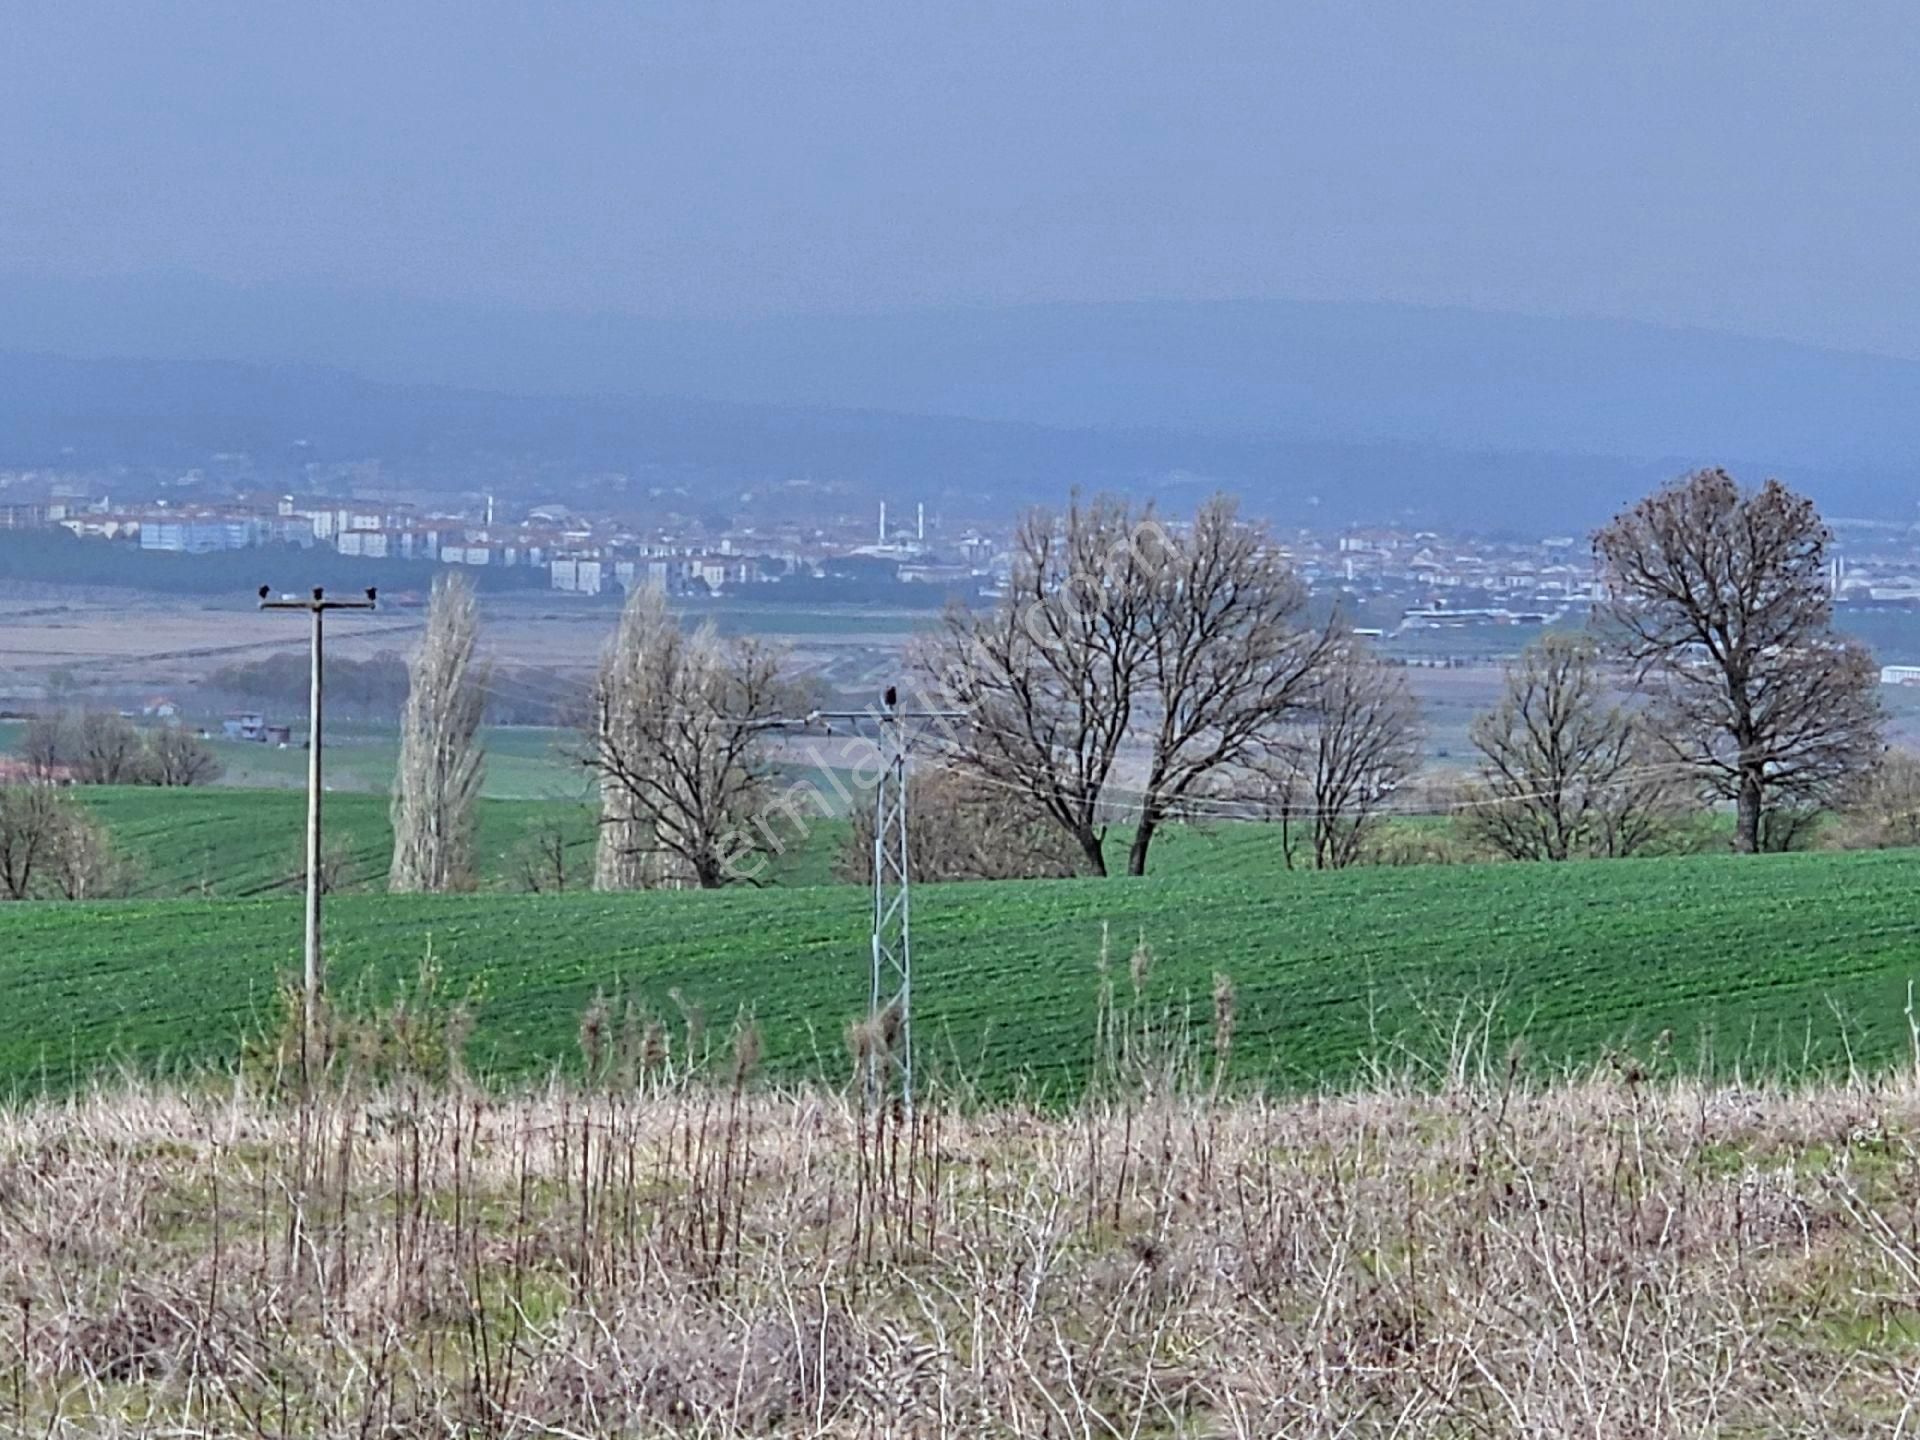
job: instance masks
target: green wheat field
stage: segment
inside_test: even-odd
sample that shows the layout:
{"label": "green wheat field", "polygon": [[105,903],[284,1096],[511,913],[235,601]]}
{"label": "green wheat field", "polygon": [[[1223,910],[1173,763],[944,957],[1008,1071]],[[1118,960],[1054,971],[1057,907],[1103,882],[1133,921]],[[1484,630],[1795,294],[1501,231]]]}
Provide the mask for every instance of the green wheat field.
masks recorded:
{"label": "green wheat field", "polygon": [[[982,1096],[1070,1094],[1088,1074],[1104,976],[1126,1026],[1207,1049],[1215,976],[1228,976],[1238,997],[1232,1077],[1292,1090],[1336,1086],[1377,1064],[1422,1075],[1473,1029],[1495,1065],[1588,1066],[1618,1055],[1729,1074],[1798,1074],[1884,1066],[1908,1056],[1907,985],[1920,977],[1920,852],[1681,858],[1546,865],[1425,865],[1318,874],[1286,871],[1271,826],[1170,831],[1148,878],[924,886],[915,890],[916,1036],[926,1080]],[[866,1005],[867,891],[833,882],[842,829],[827,823],[781,858],[770,885],[715,894],[516,894],[516,857],[536,831],[563,833],[576,887],[589,871],[594,817],[573,801],[488,801],[480,820],[481,892],[440,898],[379,894],[389,838],[384,797],[340,794],[329,801],[329,831],[350,856],[346,892],[328,902],[328,943],[337,993],[367,1007],[388,1003],[431,953],[443,993],[471,1001],[475,1070],[501,1084],[577,1067],[579,1016],[597,993],[620,996],[681,1027],[697,1011],[717,1045],[741,1013],[753,1015],[773,1077],[839,1080],[848,1074],[844,1030]],[[272,1018],[276,986],[299,965],[298,792],[203,789],[86,792],[132,866],[135,898],[101,903],[0,905],[0,1090],[62,1089],[119,1066],[144,1073],[228,1066]],[[1142,945],[1151,957],[1137,995],[1128,961]]]}

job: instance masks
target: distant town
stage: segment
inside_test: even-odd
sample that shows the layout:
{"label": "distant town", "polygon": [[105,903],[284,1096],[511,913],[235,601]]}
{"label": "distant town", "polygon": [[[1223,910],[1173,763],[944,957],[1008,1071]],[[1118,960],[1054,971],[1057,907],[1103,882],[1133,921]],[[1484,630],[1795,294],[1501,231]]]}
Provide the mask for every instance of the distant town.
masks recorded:
{"label": "distant town", "polygon": [[[226,486],[195,471],[137,501],[116,501],[103,480],[53,471],[0,470],[0,532],[61,530],[89,542],[155,554],[202,556],[267,548],[321,548],[360,561],[416,562],[512,573],[518,587],[593,598],[651,585],[688,597],[820,598],[819,582],[841,582],[850,597],[928,604],[994,594],[1007,582],[1012,514],[996,525],[975,517],[958,523],[921,502],[880,503],[871,515],[806,521],[743,515],[701,521],[677,512],[652,525],[625,513],[590,513],[577,503],[513,502],[484,493],[461,497],[301,494]],[[1418,644],[1423,635],[1555,624],[1583,615],[1594,596],[1595,576],[1586,535],[1567,533],[1521,539],[1381,525],[1277,531],[1274,541],[1320,596],[1337,596],[1358,629]],[[1889,522],[1836,520],[1830,581],[1842,614],[1920,612],[1920,527]],[[1920,684],[1920,665],[1887,665],[1887,683]]]}

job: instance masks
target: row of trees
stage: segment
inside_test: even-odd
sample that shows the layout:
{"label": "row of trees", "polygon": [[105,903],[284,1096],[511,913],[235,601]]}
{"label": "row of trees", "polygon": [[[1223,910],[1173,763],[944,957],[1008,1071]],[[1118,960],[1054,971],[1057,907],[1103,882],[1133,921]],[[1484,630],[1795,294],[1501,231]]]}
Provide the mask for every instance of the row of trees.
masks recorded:
{"label": "row of trees", "polygon": [[[740,848],[734,834],[771,796],[764,744],[765,724],[788,698],[773,653],[751,641],[722,642],[710,627],[684,632],[657,588],[631,594],[602,661],[584,718],[582,760],[597,780],[602,807],[592,883],[605,891],[687,884],[716,887],[733,878]],[[473,590],[463,577],[447,576],[435,584],[424,639],[410,663],[392,808],[394,847],[388,883],[395,892],[469,889],[475,882],[474,849],[478,802],[486,768],[480,733],[494,676],[478,658],[479,624]],[[565,889],[568,877],[565,836],[551,828],[531,835],[517,859],[528,889]]]}
{"label": "row of trees", "polygon": [[[328,711],[333,715],[385,720],[401,711],[412,693],[416,659],[396,651],[382,651],[364,659],[330,653],[325,660]],[[560,670],[545,667],[496,665],[487,667],[482,686],[487,722],[504,725],[551,725],[565,721],[555,696],[570,689],[569,678]],[[271,709],[297,709],[305,706],[310,678],[308,658],[302,653],[283,653],[221,666],[209,678],[206,689],[235,703]]]}
{"label": "row of trees", "polygon": [[125,717],[114,712],[86,711],[36,717],[28,723],[20,744],[20,754],[32,777],[44,781],[60,780],[89,785],[135,785],[190,786],[213,783],[223,770],[214,751],[194,733],[180,726],[166,725],[143,732]]}
{"label": "row of trees", "polygon": [[[771,652],[748,641],[722,642],[709,627],[685,635],[657,591],[641,591],[628,604],[595,686],[585,759],[600,779],[605,809],[594,878],[603,889],[676,883],[723,884],[740,849],[728,832],[768,795],[762,723],[791,698]],[[470,890],[476,882],[476,825],[486,763],[480,732],[493,676],[478,656],[479,619],[473,586],[464,576],[448,574],[435,581],[423,641],[409,662],[391,810],[394,842],[387,887],[396,893]],[[213,752],[189,732],[167,726],[144,735],[118,714],[84,713],[36,720],[22,742],[33,783],[0,788],[0,896],[17,899],[102,893],[108,853],[104,832],[84,809],[59,792],[54,782],[194,784],[218,777]],[[521,857],[530,888],[564,888],[567,876],[564,838],[543,832]],[[323,889],[337,859],[323,858]]]}
{"label": "row of trees", "polygon": [[[1142,872],[1156,828],[1173,813],[1232,814],[1236,803],[1255,799],[1288,830],[1306,832],[1313,864],[1330,869],[1354,862],[1388,809],[1404,808],[1417,764],[1419,720],[1403,681],[1333,619],[1310,622],[1304,594],[1269,537],[1216,498],[1179,534],[1114,500],[1031,517],[1016,537],[1013,585],[989,612],[953,611],[930,662],[941,691],[968,711],[948,758],[1011,805],[1030,804],[1074,841],[1086,870],[1104,873],[1105,828],[1116,819],[1134,822],[1128,872]],[[1855,803],[1865,785],[1887,795],[1876,668],[1865,649],[1835,633],[1824,558],[1830,537],[1811,503],[1775,481],[1746,493],[1722,470],[1687,475],[1625,511],[1594,537],[1604,596],[1591,633],[1545,638],[1511,667],[1502,701],[1471,727],[1480,762],[1477,781],[1447,804],[1482,848],[1519,859],[1632,854],[1664,842],[1705,804],[1730,803],[1740,852],[1785,847],[1816,812]]]}
{"label": "row of trees", "polygon": [[210,783],[222,772],[217,757],[201,738],[177,726],[163,726],[144,733],[118,713],[89,711],[37,717],[28,724],[19,746],[26,774],[22,781],[0,785],[0,901],[96,899],[126,893],[133,871],[113,845],[105,826],[64,788],[69,784],[186,786]]}
{"label": "row of trees", "polygon": [[[928,697],[965,715],[939,741],[917,786],[912,849],[920,874],[945,877],[1106,872],[1106,834],[1117,815],[1133,822],[1127,870],[1143,873],[1160,827],[1186,813],[1278,794],[1282,808],[1298,805],[1322,864],[1349,861],[1418,761],[1418,718],[1402,679],[1337,622],[1310,614],[1307,591],[1266,536],[1223,497],[1211,501],[1178,537],[1152,512],[1104,498],[1054,517],[1036,512],[1019,529],[1011,587],[989,610],[949,609],[938,638],[919,659]],[[596,884],[609,890],[671,883],[715,887],[757,874],[767,852],[828,808],[815,785],[777,786],[768,743],[775,721],[799,708],[767,647],[682,628],[656,591],[632,595],[597,676],[585,746],[603,798]],[[871,847],[859,795],[853,798],[856,839],[844,868],[858,874]]]}
{"label": "row of trees", "polygon": [[[478,615],[473,586],[465,576],[443,574],[434,585],[424,641],[410,662],[391,812],[395,843],[387,882],[394,891],[455,891],[475,884],[474,843],[484,761],[479,732],[489,687],[489,670],[477,660]],[[169,725],[144,733],[118,714],[85,711],[31,721],[20,746],[30,782],[0,787],[0,899],[75,898],[106,893],[118,870],[104,831],[88,812],[59,790],[57,783],[185,785],[211,783],[221,772],[215,752],[190,731]],[[336,851],[322,856],[322,888],[334,889],[342,862]]]}
{"label": "row of trees", "polygon": [[[1011,583],[989,608],[952,607],[919,660],[924,699],[962,714],[930,750],[914,810],[916,869],[940,877],[1106,872],[1109,827],[1130,826],[1126,871],[1143,873],[1161,827],[1176,816],[1273,814],[1310,863],[1332,869],[1361,858],[1385,816],[1408,807],[1419,760],[1420,719],[1403,677],[1331,614],[1317,610],[1273,538],[1218,496],[1180,528],[1110,497],[1028,516],[1015,535]],[[1686,476],[1624,512],[1594,538],[1605,596],[1590,634],[1547,638],[1512,666],[1502,702],[1473,723],[1479,776],[1449,803],[1482,847],[1520,859],[1633,854],[1662,841],[1706,803],[1731,803],[1739,851],[1782,846],[1809,814],[1856,789],[1883,749],[1872,658],[1833,631],[1824,560],[1829,537],[1811,503],[1774,481],[1746,493],[1723,471]],[[776,659],[762,647],[682,631],[658,595],[633,596],[598,676],[586,748],[601,785],[603,822],[597,882],[608,889],[670,882],[715,886],[740,877],[776,838],[770,816],[792,825],[817,798],[774,787],[766,729],[784,705]],[[863,874],[871,839],[857,832],[844,869]]]}
{"label": "row of trees", "polygon": [[[952,608],[918,660],[926,698],[959,714],[931,751],[914,810],[916,869],[930,877],[1106,872],[1108,827],[1129,824],[1128,874],[1143,874],[1159,830],[1174,817],[1268,814],[1281,819],[1287,850],[1330,869],[1357,861],[1418,774],[1420,722],[1403,676],[1310,597],[1271,536],[1216,496],[1183,528],[1113,498],[1030,515],[1017,530],[1010,586],[986,609]],[[1502,701],[1472,726],[1479,776],[1453,804],[1484,847],[1520,859],[1641,852],[1707,800],[1733,804],[1739,850],[1779,846],[1804,816],[1860,786],[1883,750],[1872,659],[1834,631],[1824,563],[1828,536],[1811,504],[1774,481],[1748,494],[1717,469],[1688,476],[1627,510],[1595,537],[1605,596],[1592,634],[1545,638],[1511,667]],[[777,786],[768,737],[802,703],[764,644],[682,627],[657,589],[631,594],[592,688],[582,753],[601,794],[595,885],[606,890],[687,884],[711,888],[757,874],[766,852],[828,807],[817,788]],[[449,890],[470,887],[488,672],[477,660],[478,615],[469,583],[445,576],[435,584],[425,641],[410,664],[394,802],[393,890]],[[119,717],[85,715],[37,725],[26,741],[29,763],[104,783],[209,779],[210,752],[180,730],[142,736]],[[872,843],[857,827],[848,869],[860,873]]]}

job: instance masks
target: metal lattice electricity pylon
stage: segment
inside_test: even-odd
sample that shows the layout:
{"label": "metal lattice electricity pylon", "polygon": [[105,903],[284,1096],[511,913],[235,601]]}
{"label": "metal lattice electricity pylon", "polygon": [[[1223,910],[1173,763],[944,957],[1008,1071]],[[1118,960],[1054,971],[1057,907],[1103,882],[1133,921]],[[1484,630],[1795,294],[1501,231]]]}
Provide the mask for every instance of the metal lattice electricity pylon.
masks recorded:
{"label": "metal lattice electricity pylon", "polygon": [[909,851],[910,739],[907,722],[962,719],[963,711],[901,710],[895,688],[889,686],[881,709],[869,712],[820,712],[817,719],[872,724],[877,728],[880,767],[874,795],[869,1008],[865,1083],[869,1105],[878,1108],[888,1097],[896,1097],[906,1119],[913,1115],[914,1056],[912,1032],[913,968],[911,929],[911,859]]}
{"label": "metal lattice electricity pylon", "polygon": [[903,1112],[911,1116],[913,1084],[911,912],[910,859],[908,845],[908,785],[907,756],[897,709],[890,707],[879,722],[884,768],[875,791],[870,1001],[869,1018],[879,1032],[869,1050],[867,1082],[870,1102],[880,1103],[882,1053],[878,1039],[897,1024],[896,1069]]}

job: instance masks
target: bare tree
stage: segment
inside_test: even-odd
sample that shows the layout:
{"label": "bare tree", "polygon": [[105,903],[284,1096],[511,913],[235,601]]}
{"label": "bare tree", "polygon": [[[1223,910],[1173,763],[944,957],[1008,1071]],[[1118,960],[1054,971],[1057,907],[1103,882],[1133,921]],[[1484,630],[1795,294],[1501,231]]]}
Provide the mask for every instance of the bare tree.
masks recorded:
{"label": "bare tree", "polygon": [[79,805],[69,802],[61,807],[60,823],[54,829],[52,846],[44,873],[50,892],[66,900],[106,899],[126,892],[126,869],[105,828]]}
{"label": "bare tree", "polygon": [[48,898],[91,899],[121,893],[126,873],[103,826],[70,796],[45,783],[0,786],[0,900],[23,900]]}
{"label": "bare tree", "polygon": [[569,861],[570,836],[566,827],[557,820],[545,820],[536,825],[515,850],[514,859],[523,888],[532,893],[561,893],[568,889],[571,876]]}
{"label": "bare tree", "polygon": [[1141,749],[1130,788],[1137,818],[1127,872],[1143,874],[1158,826],[1260,756],[1282,726],[1304,706],[1336,643],[1333,632],[1305,625],[1306,592],[1262,530],[1241,520],[1231,499],[1216,496],[1202,507],[1188,533],[1176,537],[1147,509],[1137,514],[1118,499],[1073,504],[1062,517],[1035,511],[1017,533],[1012,581],[997,607],[983,615],[952,609],[930,664],[951,698],[970,712],[961,760],[989,781],[1028,795],[1079,845],[1087,869],[1103,875],[1106,819],[1117,808],[1130,744]]}
{"label": "bare tree", "polygon": [[1150,509],[1136,518],[1124,501],[1102,498],[1084,504],[1076,497],[1064,514],[1035,510],[1016,531],[1010,585],[991,611],[950,607],[926,663],[949,700],[970,712],[960,762],[990,782],[1027,795],[1074,840],[1090,873],[1105,875],[1107,791],[1136,714],[1150,654],[1149,622],[1154,602],[1153,570],[1162,556],[1161,530]]}
{"label": "bare tree", "polygon": [[71,768],[75,758],[74,727],[71,718],[64,714],[35,715],[27,724],[20,743],[20,754],[33,775],[40,780],[48,781]]}
{"label": "bare tree", "polygon": [[[1403,687],[1391,682],[1333,626],[1306,625],[1307,591],[1263,529],[1239,519],[1236,501],[1222,494],[1203,504],[1190,528],[1159,557],[1145,557],[1152,601],[1146,626],[1149,754],[1127,873],[1143,875],[1157,827],[1206,786],[1255,762],[1291,719],[1313,705],[1320,713],[1319,735],[1333,750],[1326,758],[1337,770],[1359,765],[1355,773],[1327,777],[1346,805],[1366,791],[1364,768],[1376,758],[1375,747],[1393,748],[1401,728],[1397,712],[1410,712]],[[1339,827],[1321,827],[1315,853],[1349,853],[1349,843],[1332,838]],[[1351,728],[1329,733],[1329,704],[1338,710],[1337,724]]]}
{"label": "bare tree", "polygon": [[146,750],[138,730],[124,716],[104,711],[89,711],[81,714],[72,727],[72,767],[78,782],[93,785],[143,784],[148,777]]}
{"label": "bare tree", "polygon": [[1296,735],[1273,747],[1271,753],[1250,775],[1243,789],[1259,806],[1262,812],[1277,822],[1281,856],[1286,870],[1295,870],[1301,847],[1301,827],[1307,826],[1309,836],[1312,811],[1305,763],[1306,747],[1303,737]]}
{"label": "bare tree", "polygon": [[1496,707],[1475,717],[1468,734],[1481,756],[1479,785],[1469,792],[1462,820],[1472,836],[1499,854],[1513,859],[1559,861],[1583,855],[1633,855],[1667,831],[1685,802],[1686,779],[1672,757],[1659,755],[1643,718],[1612,700],[1595,643],[1588,637],[1551,632],[1529,646],[1507,669],[1504,694]]}
{"label": "bare tree", "polygon": [[784,696],[776,654],[751,640],[722,641],[709,626],[687,635],[667,610],[663,594],[652,588],[634,591],[596,681],[587,760],[617,804],[602,811],[606,827],[624,832],[622,843],[659,858],[669,875],[682,872],[702,888],[719,888],[747,874],[749,859],[767,849],[766,830],[752,824],[768,797],[766,735]]}
{"label": "bare tree", "polygon": [[1340,638],[1317,664],[1307,716],[1285,740],[1273,746],[1265,769],[1280,771],[1278,790],[1284,853],[1292,866],[1294,821],[1305,820],[1316,869],[1339,869],[1357,862],[1379,822],[1389,813],[1392,800],[1419,769],[1421,729],[1418,707],[1401,674],[1383,664],[1356,639]]}
{"label": "bare tree", "polygon": [[478,737],[486,700],[485,672],[475,667],[479,617],[472,583],[463,577],[447,574],[435,579],[424,641],[411,664],[409,693],[402,715],[400,752],[392,803],[394,846],[388,888],[402,892],[442,892],[470,887],[473,882],[473,836],[486,759]]}
{"label": "bare tree", "polygon": [[1842,849],[1864,849],[1920,847],[1920,757],[1907,750],[1889,749],[1849,785],[1840,800],[1838,823],[1833,829],[1832,843]]}
{"label": "bare tree", "polygon": [[1824,561],[1829,534],[1811,502],[1772,479],[1754,493],[1743,493],[1726,471],[1700,470],[1648,497],[1610,523],[1594,540],[1607,593],[1606,613],[1620,651],[1653,694],[1660,714],[1657,732],[1673,755],[1693,765],[1709,788],[1737,803],[1736,848],[1748,854],[1761,849],[1769,809],[1822,803],[1878,752],[1881,721],[1875,666],[1863,648],[1834,634]]}
{"label": "bare tree", "polygon": [[154,784],[169,787],[183,787],[210,784],[220,778],[224,769],[215,752],[199,737],[180,726],[163,726],[150,736],[147,746],[147,778]]}
{"label": "bare tree", "polygon": [[68,822],[69,804],[56,790],[45,784],[0,785],[0,898],[17,901],[38,895],[54,865],[62,834]]}
{"label": "bare tree", "polygon": [[[361,882],[360,862],[349,839],[337,834],[326,838],[319,860],[318,869],[319,889],[324,896],[345,893],[357,888]],[[303,841],[294,848],[283,883],[289,889],[303,891],[306,884],[307,855]]]}
{"label": "bare tree", "polygon": [[623,892],[655,887],[666,882],[665,866],[634,790],[600,760],[605,755],[638,754],[645,742],[633,706],[614,693],[615,684],[632,682],[631,672],[618,681],[613,672],[614,656],[628,657],[628,672],[675,626],[662,589],[650,587],[630,593],[589,705],[586,762],[597,778],[601,807],[594,863],[593,889],[605,892]]}
{"label": "bare tree", "polygon": [[[1025,794],[998,789],[967,768],[921,766],[908,779],[912,797],[908,812],[907,850],[911,877],[916,882],[1069,877],[1083,872],[1085,859],[1071,837]],[[873,869],[874,817],[871,806],[856,806],[838,869],[850,881],[870,883]]]}

